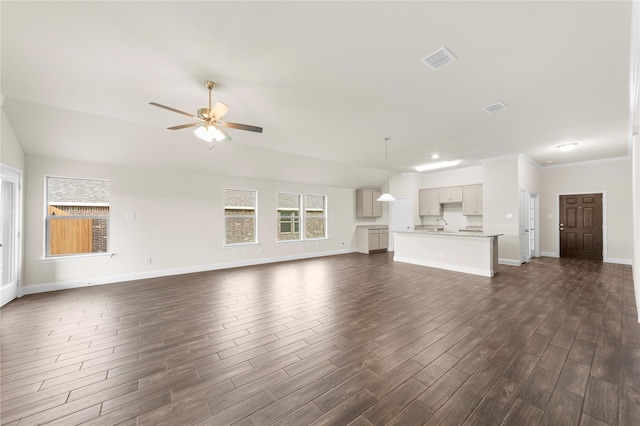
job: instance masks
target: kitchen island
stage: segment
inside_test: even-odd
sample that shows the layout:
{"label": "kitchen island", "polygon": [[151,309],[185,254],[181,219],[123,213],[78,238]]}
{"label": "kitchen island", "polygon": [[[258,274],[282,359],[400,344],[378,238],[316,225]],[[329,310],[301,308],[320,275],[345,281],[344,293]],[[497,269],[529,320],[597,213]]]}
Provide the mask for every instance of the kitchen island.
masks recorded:
{"label": "kitchen island", "polygon": [[497,269],[498,259],[498,237],[504,234],[492,234],[473,232],[458,232],[418,230],[394,232],[394,261],[402,262],[448,270],[490,277],[494,275]]}

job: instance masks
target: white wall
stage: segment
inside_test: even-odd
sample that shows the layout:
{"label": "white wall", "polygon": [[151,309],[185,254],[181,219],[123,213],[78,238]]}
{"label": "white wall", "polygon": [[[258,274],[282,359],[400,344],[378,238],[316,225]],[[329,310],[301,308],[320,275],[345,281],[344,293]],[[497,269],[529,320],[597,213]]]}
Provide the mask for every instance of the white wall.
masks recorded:
{"label": "white wall", "polygon": [[[239,178],[209,174],[86,163],[28,156],[25,209],[25,284],[23,293],[146,277],[212,269],[352,251],[355,246],[355,195],[352,189],[321,187],[292,183]],[[111,198],[110,237],[112,258],[42,262],[44,241],[44,178],[49,175],[109,179],[111,183]],[[328,240],[276,243],[276,192],[295,192],[310,194],[326,195],[328,200]],[[225,188],[258,190],[258,244],[223,248],[224,235],[223,192]],[[135,213],[135,220],[126,219],[128,213]],[[146,265],[144,260],[152,257],[152,265]]]}
{"label": "white wall", "polygon": [[558,247],[558,198],[561,194],[584,193],[603,193],[605,199],[603,209],[603,215],[606,240],[604,250],[605,261],[619,263],[630,263],[633,256],[633,240],[631,232],[633,227],[632,200],[632,162],[630,158],[621,158],[612,160],[544,168],[542,174],[543,189],[540,200],[540,232],[541,252],[546,255],[559,256]]}
{"label": "white wall", "polygon": [[24,170],[25,166],[25,154],[21,145],[17,138],[11,125],[5,113],[4,109],[1,109],[1,128],[0,159],[0,163],[7,165],[20,170]]}
{"label": "white wall", "polygon": [[508,156],[483,161],[484,171],[483,197],[484,201],[483,208],[484,232],[504,234],[498,238],[499,246],[498,252],[501,263],[520,265],[519,218],[520,201],[519,196],[519,156]]}
{"label": "white wall", "polygon": [[532,161],[522,155],[518,157],[518,180],[520,189],[539,194],[541,192],[542,168]]}

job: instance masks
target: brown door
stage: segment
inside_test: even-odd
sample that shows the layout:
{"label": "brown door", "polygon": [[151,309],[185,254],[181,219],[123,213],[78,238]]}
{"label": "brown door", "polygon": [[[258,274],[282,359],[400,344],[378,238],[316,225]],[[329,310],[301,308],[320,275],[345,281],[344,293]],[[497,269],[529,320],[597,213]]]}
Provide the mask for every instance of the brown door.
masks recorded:
{"label": "brown door", "polygon": [[603,245],[602,230],[602,194],[579,194],[575,195],[560,195],[560,257],[601,260],[603,259],[602,249]]}

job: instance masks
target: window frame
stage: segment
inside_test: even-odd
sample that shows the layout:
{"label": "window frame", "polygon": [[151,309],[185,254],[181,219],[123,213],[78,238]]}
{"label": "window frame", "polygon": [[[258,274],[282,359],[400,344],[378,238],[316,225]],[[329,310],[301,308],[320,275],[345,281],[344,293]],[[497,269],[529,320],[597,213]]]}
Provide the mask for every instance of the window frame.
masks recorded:
{"label": "window frame", "polygon": [[[110,221],[111,209],[111,202],[70,202],[51,202],[49,199],[49,179],[63,179],[89,181],[106,182],[111,183],[110,179],[67,176],[44,175],[44,221],[43,256],[41,260],[45,262],[52,262],[64,260],[87,259],[103,257],[112,257],[111,246],[111,225]],[[51,254],[51,219],[62,220],[79,220],[83,219],[96,220],[104,220],[106,223],[106,251],[94,252],[59,254]],[[109,215],[81,215],[59,216],[49,214],[49,209],[50,205],[65,206],[109,207]],[[111,189],[109,186],[109,199],[111,194]]]}
{"label": "window frame", "polygon": [[[305,194],[304,205],[304,239],[309,241],[318,240],[328,239],[328,198],[326,195],[316,194]],[[322,197],[323,201],[323,207],[321,211],[323,212],[322,218],[324,223],[324,235],[321,237],[309,237],[307,234],[309,229],[308,224],[308,218],[307,211],[320,211],[316,209],[309,209],[307,205],[307,197]],[[310,216],[316,218],[320,216]]]}
{"label": "window frame", "polygon": [[[234,247],[259,244],[258,237],[258,191],[251,189],[224,188],[223,193],[223,200],[224,240],[223,247]],[[227,242],[227,223],[229,218],[253,218],[253,233],[254,237],[252,241],[232,243]],[[235,191],[252,192],[254,195],[254,207],[242,206],[234,206],[226,204],[226,198],[225,191]],[[227,216],[226,211],[228,210],[251,210],[254,212],[253,216]]]}
{"label": "window frame", "polygon": [[[303,221],[301,216],[301,212],[303,208],[303,201],[301,193],[287,192],[278,192],[276,195],[276,243],[299,242],[304,240],[304,230]],[[279,198],[280,194],[291,195],[295,195],[298,199],[298,209],[290,207],[279,207]],[[294,239],[280,239],[280,235],[288,233],[282,231],[283,219],[287,219],[293,230],[288,234],[295,234],[296,232],[295,228],[297,227],[298,238]],[[284,211],[297,212],[297,216],[281,216],[280,213]]]}

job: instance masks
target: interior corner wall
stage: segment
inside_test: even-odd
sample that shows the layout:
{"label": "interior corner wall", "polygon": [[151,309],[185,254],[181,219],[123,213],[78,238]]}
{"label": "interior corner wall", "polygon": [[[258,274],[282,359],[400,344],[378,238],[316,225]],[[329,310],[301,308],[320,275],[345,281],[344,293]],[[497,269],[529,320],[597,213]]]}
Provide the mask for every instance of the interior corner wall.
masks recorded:
{"label": "interior corner wall", "polygon": [[[31,156],[27,156],[25,200],[25,281],[22,294],[56,289],[197,271],[351,252],[355,247],[355,191],[351,189],[313,186],[295,183],[260,180],[174,170],[98,164]],[[44,180],[47,175],[107,179],[111,181],[110,214],[110,251],[116,254],[112,257],[48,262],[42,262],[44,243]],[[328,239],[276,243],[277,209],[277,192],[289,192],[326,196],[328,207]],[[225,234],[223,193],[225,188],[257,190],[258,244],[224,247]],[[152,264],[146,264],[147,257],[152,259]]]}
{"label": "interior corner wall", "polygon": [[558,196],[562,194],[595,193],[605,193],[605,199],[603,215],[605,222],[606,241],[605,262],[621,263],[630,264],[633,256],[633,239],[630,232],[633,226],[633,218],[632,161],[630,157],[605,161],[591,162],[565,166],[543,168],[542,175],[543,190],[540,201],[540,250],[548,256],[559,256],[558,249]]}
{"label": "interior corner wall", "polygon": [[7,165],[20,170],[25,170],[25,153],[15,133],[3,108],[1,110],[1,130],[0,159],[0,163]]}
{"label": "interior corner wall", "polygon": [[519,156],[510,156],[502,158],[491,159],[483,162],[483,174],[484,178],[483,193],[483,205],[484,233],[504,234],[498,238],[499,246],[498,250],[500,262],[515,265],[520,264],[519,215],[520,208],[519,183]]}
{"label": "interior corner wall", "polygon": [[528,191],[533,193],[540,194],[541,190],[541,182],[542,178],[541,173],[541,167],[535,165],[531,162],[520,156],[518,160],[518,175],[519,189]]}

